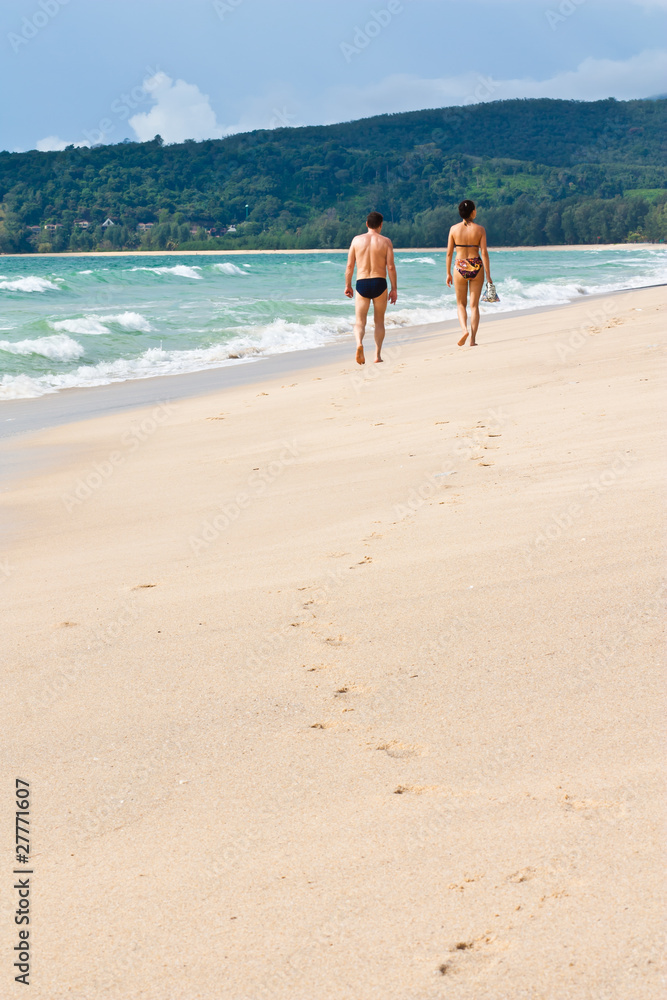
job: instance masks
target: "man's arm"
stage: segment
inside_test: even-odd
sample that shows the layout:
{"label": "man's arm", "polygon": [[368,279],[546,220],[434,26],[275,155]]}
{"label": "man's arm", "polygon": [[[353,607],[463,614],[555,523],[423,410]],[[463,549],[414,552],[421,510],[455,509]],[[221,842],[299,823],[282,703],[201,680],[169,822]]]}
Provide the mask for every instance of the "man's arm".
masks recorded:
{"label": "man's arm", "polygon": [[349,250],[345,276],[345,295],[351,298],[353,297],[352,280],[356,260],[355,241],[353,240],[350,246]]}
{"label": "man's arm", "polygon": [[395,264],[393,245],[389,239],[388,242],[386,264],[388,273],[391,283],[391,289],[389,293],[389,302],[395,305],[397,298],[397,276]]}

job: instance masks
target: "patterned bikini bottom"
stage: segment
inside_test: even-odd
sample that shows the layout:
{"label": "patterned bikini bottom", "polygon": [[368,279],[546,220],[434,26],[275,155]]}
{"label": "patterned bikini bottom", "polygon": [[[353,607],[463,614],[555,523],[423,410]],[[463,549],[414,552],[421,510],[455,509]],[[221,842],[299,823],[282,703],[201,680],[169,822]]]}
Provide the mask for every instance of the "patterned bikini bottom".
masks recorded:
{"label": "patterned bikini bottom", "polygon": [[476,278],[483,266],[482,258],[478,257],[457,259],[455,265],[458,272],[464,279],[469,280]]}

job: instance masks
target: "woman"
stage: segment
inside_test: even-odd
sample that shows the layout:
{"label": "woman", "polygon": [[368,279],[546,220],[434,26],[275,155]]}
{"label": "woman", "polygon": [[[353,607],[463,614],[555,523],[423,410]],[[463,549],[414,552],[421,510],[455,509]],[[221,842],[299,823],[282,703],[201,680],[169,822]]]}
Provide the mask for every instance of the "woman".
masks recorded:
{"label": "woman", "polygon": [[[451,227],[449,235],[446,263],[447,271],[447,286],[451,287],[453,281],[456,296],[458,317],[463,334],[457,345],[463,346],[468,338],[467,317],[468,288],[470,291],[470,346],[476,346],[476,336],[480,321],[479,304],[486,272],[486,282],[491,282],[490,268],[485,229],[474,222],[476,211],[475,203],[470,200],[463,200],[458,207],[462,222]],[[456,250],[455,273],[452,279],[452,261],[455,248]]]}

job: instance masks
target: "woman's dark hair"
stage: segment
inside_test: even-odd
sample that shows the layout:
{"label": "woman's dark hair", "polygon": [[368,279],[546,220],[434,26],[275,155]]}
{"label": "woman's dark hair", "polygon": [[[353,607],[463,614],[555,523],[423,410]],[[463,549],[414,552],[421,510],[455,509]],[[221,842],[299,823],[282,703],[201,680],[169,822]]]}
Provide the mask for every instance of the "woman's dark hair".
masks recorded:
{"label": "woman's dark hair", "polygon": [[467,221],[470,217],[475,209],[475,204],[472,200],[466,199],[461,202],[458,207],[459,214],[464,221]]}
{"label": "woman's dark hair", "polygon": [[380,213],[376,211],[372,211],[368,216],[366,222],[368,227],[372,229],[377,229],[383,222],[383,217]]}

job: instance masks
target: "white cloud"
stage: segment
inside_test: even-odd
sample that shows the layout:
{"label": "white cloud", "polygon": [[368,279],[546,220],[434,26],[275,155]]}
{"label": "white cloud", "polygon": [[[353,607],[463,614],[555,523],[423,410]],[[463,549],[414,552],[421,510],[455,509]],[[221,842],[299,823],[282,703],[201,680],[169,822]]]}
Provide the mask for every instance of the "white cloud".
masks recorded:
{"label": "white cloud", "polygon": [[129,123],[140,141],[148,141],[159,133],[166,142],[181,142],[189,138],[198,140],[222,137],[228,131],[218,124],[208,96],[201,93],[198,87],[183,80],[173,81],[168,75],[160,71],[145,81],[143,86],[155,103],[149,112],[136,114],[129,119]]}
{"label": "white cloud", "polygon": [[542,81],[529,78],[495,80],[476,74],[427,79],[407,74],[392,75],[366,87],[336,87],[327,92],[324,106],[317,115],[310,114],[306,117],[311,121],[319,119],[330,123],[385,113],[516,98],[536,98],[543,97],[585,100],[597,100],[612,97],[622,100],[647,97],[664,91],[667,77],[667,50],[647,50],[626,60],[586,58],[575,70],[562,72]]}
{"label": "white cloud", "polygon": [[39,140],[36,144],[35,148],[39,151],[63,151],[67,146],[72,145],[76,147],[87,147],[91,144],[87,141],[80,141],[74,142],[60,139],[57,135],[51,135]]}

